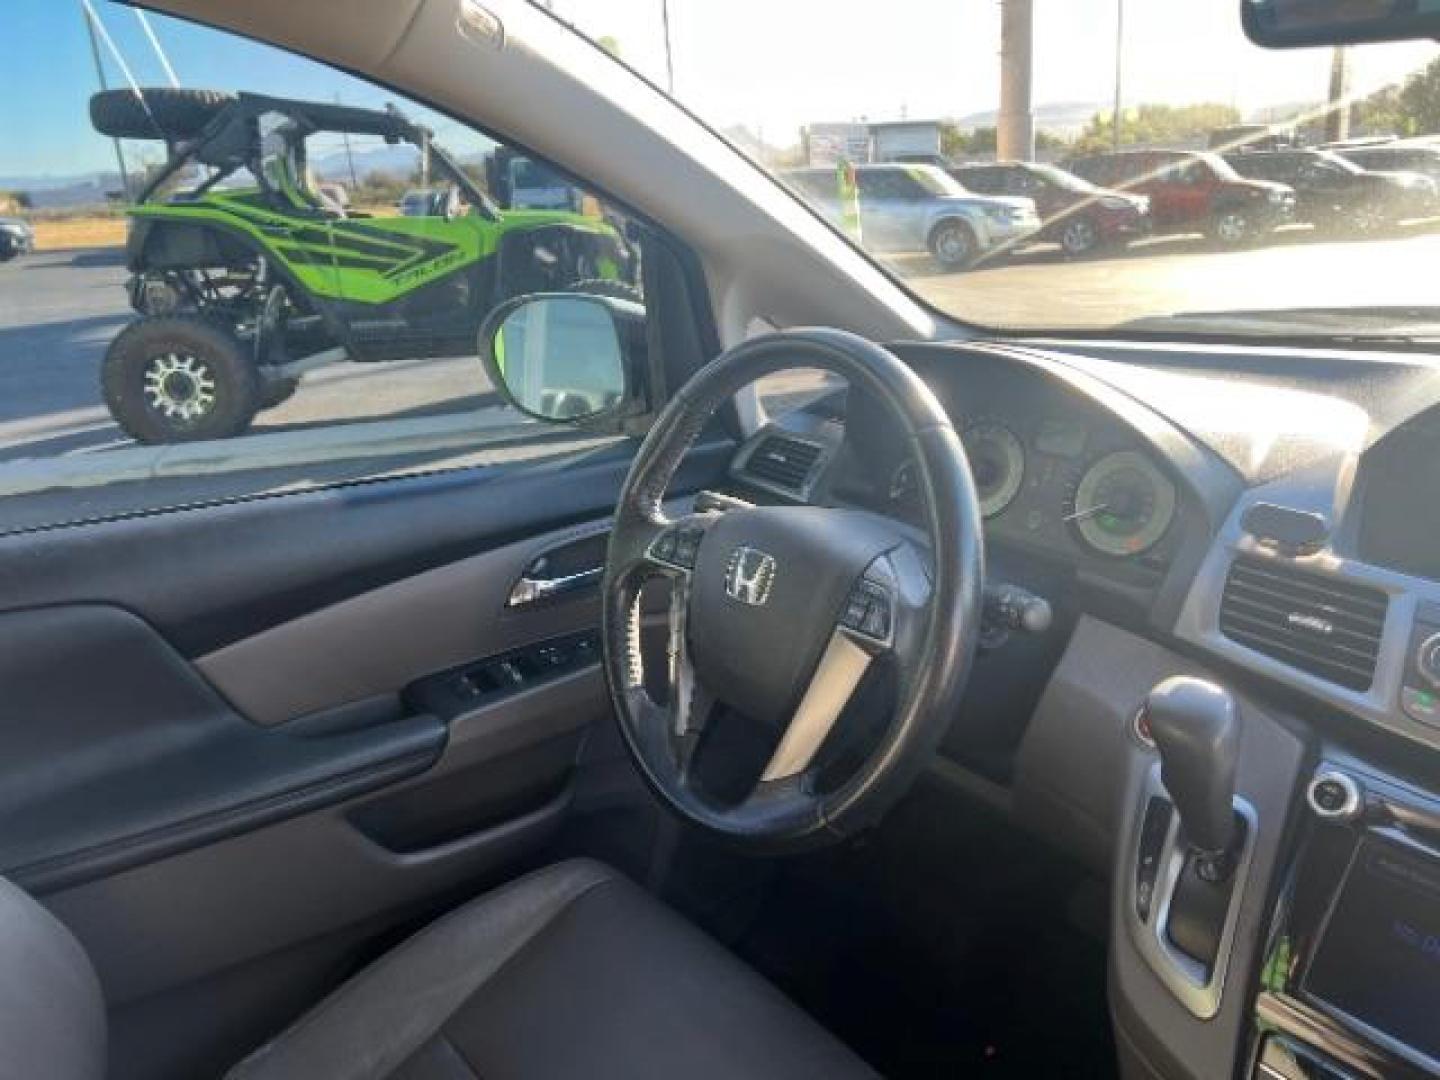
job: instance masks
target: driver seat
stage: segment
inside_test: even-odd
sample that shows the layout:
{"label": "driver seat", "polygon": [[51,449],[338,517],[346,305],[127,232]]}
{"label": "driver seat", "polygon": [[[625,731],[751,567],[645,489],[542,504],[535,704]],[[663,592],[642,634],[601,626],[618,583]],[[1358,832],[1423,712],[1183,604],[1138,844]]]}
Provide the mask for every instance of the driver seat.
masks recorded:
{"label": "driver seat", "polygon": [[[479,898],[443,917],[375,962],[226,1074],[229,1080],[476,1080],[481,1078],[623,1080],[684,1077],[688,1080],[845,1080],[876,1075],[840,1043],[732,955],[613,870],[585,859],[545,868]],[[83,951],[66,929],[35,901],[0,879],[0,1076],[48,1076],[58,1080],[96,1080],[104,1075],[105,1033],[99,986]]]}

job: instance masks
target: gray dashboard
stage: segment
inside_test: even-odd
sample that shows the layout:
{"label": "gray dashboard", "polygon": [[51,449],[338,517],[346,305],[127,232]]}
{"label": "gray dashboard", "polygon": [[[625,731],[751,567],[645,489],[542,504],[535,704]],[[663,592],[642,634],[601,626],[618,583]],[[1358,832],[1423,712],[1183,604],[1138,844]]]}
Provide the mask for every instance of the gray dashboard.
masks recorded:
{"label": "gray dashboard", "polygon": [[[986,507],[986,544],[995,555],[1011,552],[1062,567],[1072,580],[1120,598],[1144,631],[1243,669],[1262,680],[1303,694],[1364,722],[1431,746],[1440,746],[1440,707],[1419,718],[1413,698],[1421,680],[1412,661],[1414,626],[1439,622],[1440,572],[1431,537],[1440,517],[1440,467],[1407,473],[1403,463],[1439,461],[1413,447],[1440,446],[1440,366],[1428,359],[1273,349],[1267,353],[1112,345],[1039,349],[1009,343],[897,347],[895,351],[924,377],[961,431],[978,474],[999,433],[1016,465],[999,501]],[[1387,598],[1372,683],[1362,688],[1338,684],[1276,656],[1237,640],[1220,626],[1228,574],[1237,555],[1376,590]],[[775,430],[815,441],[823,467],[803,498],[855,504],[904,518],[911,510],[904,487],[905,450],[867,401],[840,396],[783,419]],[[1144,466],[1175,493],[1159,535],[1117,533],[1107,539],[1084,518],[1096,500],[1086,474],[1117,459]],[[1305,512],[1322,520],[1325,541],[1302,552],[1287,552],[1246,530],[1246,512],[1261,503]]]}
{"label": "gray dashboard", "polygon": [[[1253,990],[1274,947],[1272,921],[1293,916],[1286,885],[1313,862],[1305,790],[1336,759],[1377,786],[1398,777],[1422,802],[1439,784],[1440,668],[1440,455],[1440,370],[1432,360],[1284,350],[974,342],[894,347],[936,392],[964,439],[986,508],[987,576],[1046,590],[1058,613],[1052,651],[1005,647],[977,670],[1003,673],[968,699],[965,710],[1004,712],[1007,693],[1019,703],[1009,765],[995,773],[959,755],[960,772],[993,780],[1015,819],[1111,880],[1111,1002],[1125,1075],[1143,1077],[1248,1075],[1249,1065],[1296,1033],[1265,1028],[1259,1005],[1305,1010],[1304,990],[1274,985],[1257,998]],[[1166,938],[1164,901],[1154,921],[1136,917],[1136,868],[1149,809],[1164,794],[1156,751],[1137,727],[1140,704],[1158,680],[1195,675],[1232,691],[1244,731],[1235,806],[1249,820],[1247,845],[1217,968],[1199,975],[1176,963]],[[900,483],[906,450],[865,402],[840,393],[778,419],[743,446],[731,469],[739,488],[771,499],[852,504],[905,519],[913,510]],[[1085,476],[1118,455],[1174,498],[1126,509],[1108,537],[1081,528],[1090,503],[1121,501]],[[986,475],[996,438],[1019,466],[1004,483]],[[1393,1056],[1355,1075],[1391,1076]],[[1343,1019],[1327,1029],[1332,1040],[1355,1037]],[[1181,858],[1172,825],[1166,860]],[[1327,877],[1321,900],[1340,887]],[[1158,513],[1165,528],[1146,530]]]}

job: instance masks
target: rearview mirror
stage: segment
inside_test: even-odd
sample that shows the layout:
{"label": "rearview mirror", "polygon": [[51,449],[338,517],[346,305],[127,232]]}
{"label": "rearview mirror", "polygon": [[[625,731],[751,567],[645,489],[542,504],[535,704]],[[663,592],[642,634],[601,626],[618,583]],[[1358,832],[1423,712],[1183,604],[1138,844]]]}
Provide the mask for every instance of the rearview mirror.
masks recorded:
{"label": "rearview mirror", "polygon": [[643,338],[644,308],[633,302],[595,295],[550,293],[522,296],[503,303],[488,316],[480,332],[480,354],[493,386],[512,406],[533,417],[555,423],[585,424],[622,413],[630,391],[630,356],[638,333]]}
{"label": "rearview mirror", "polygon": [[1285,48],[1433,38],[1440,36],[1440,4],[1433,0],[1241,0],[1242,21],[1246,35],[1256,44],[1269,48]]}

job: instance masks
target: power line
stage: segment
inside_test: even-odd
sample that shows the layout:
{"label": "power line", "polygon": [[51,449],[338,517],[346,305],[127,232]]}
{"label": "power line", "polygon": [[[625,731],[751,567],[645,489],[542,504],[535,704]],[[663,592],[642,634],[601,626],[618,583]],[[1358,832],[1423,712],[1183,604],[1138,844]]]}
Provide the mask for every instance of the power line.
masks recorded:
{"label": "power line", "polygon": [[134,8],[134,12],[162,66],[172,87],[180,87],[179,79],[144,12],[138,8]]}
{"label": "power line", "polygon": [[[102,92],[109,89],[96,36],[96,29],[93,21],[96,17],[95,12],[82,0],[82,15],[84,16],[90,48],[99,86]],[[112,140],[124,198],[128,200],[130,196],[130,186],[128,173],[120,141],[116,138]]]}

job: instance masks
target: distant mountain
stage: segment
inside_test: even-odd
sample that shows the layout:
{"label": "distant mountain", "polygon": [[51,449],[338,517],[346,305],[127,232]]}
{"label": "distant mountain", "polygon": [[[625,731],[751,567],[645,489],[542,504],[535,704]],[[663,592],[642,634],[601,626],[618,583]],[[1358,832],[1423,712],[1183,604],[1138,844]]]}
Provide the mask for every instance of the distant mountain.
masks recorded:
{"label": "distant mountain", "polygon": [[[1033,108],[1036,130],[1042,130],[1064,137],[1072,137],[1080,132],[1098,112],[1108,111],[1109,106],[1090,102],[1044,103]],[[985,110],[957,118],[953,122],[963,129],[997,126],[998,120],[998,110]]]}
{"label": "distant mountain", "polygon": [[[375,146],[353,150],[354,172],[362,180],[374,173],[388,173],[406,178],[418,165],[420,152],[413,145]],[[311,168],[322,178],[348,183],[351,178],[350,160],[344,150],[340,150],[310,159]]]}
{"label": "distant mountain", "polygon": [[122,186],[119,174],[114,171],[68,176],[0,176],[0,189],[28,194],[34,209],[67,209],[105,205],[112,193],[119,193]]}

